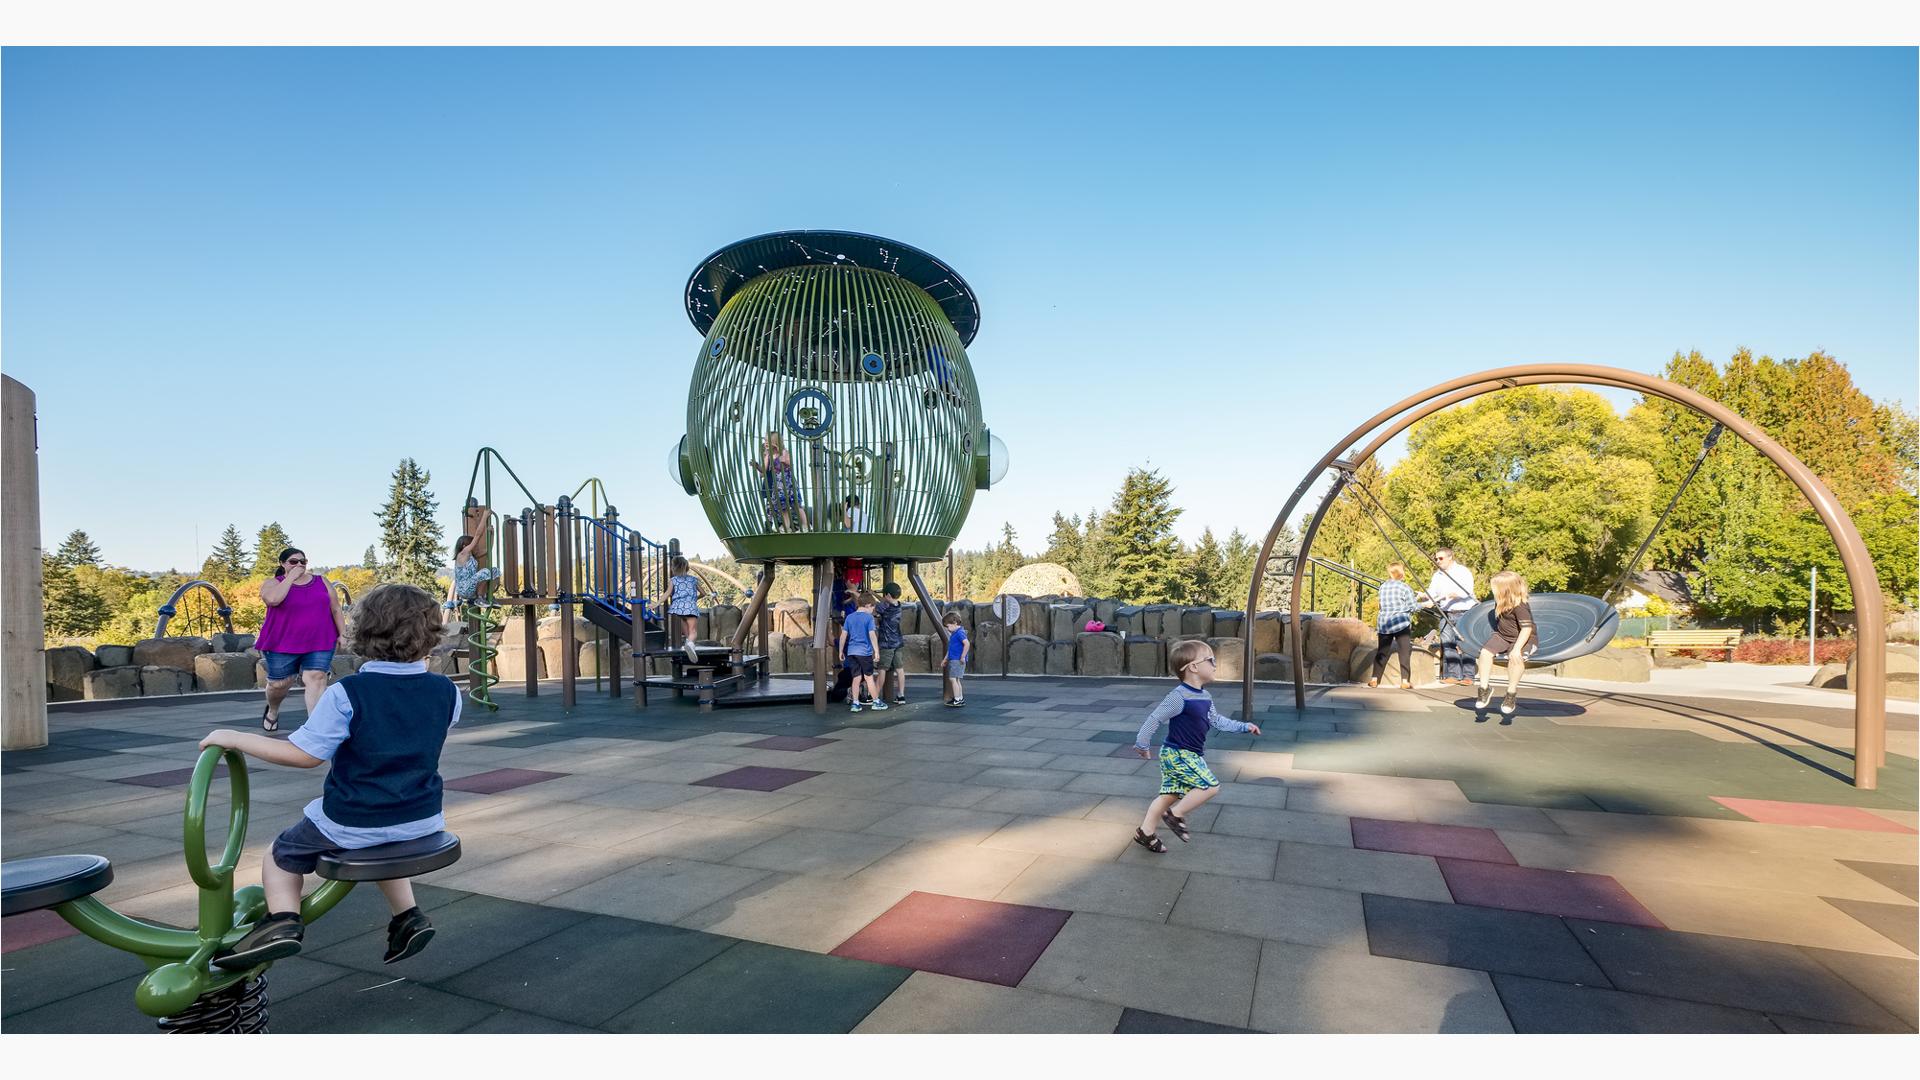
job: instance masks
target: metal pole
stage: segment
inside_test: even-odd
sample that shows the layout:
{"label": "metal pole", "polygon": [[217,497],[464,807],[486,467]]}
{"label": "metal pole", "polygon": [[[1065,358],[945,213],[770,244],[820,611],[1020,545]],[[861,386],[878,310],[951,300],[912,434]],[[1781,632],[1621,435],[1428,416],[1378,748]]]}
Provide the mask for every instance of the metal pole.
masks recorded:
{"label": "metal pole", "polygon": [[564,709],[570,711],[575,707],[577,690],[578,643],[574,635],[574,560],[573,543],[576,517],[569,498],[562,497],[555,508],[557,542],[556,561],[556,579],[560,618],[562,700]]}
{"label": "metal pole", "polygon": [[953,551],[949,549],[946,558],[946,586],[945,601],[951,604],[955,599],[955,563]]}
{"label": "metal pole", "polygon": [[1809,640],[1809,666],[1816,665],[1816,650],[1817,634],[1816,613],[1817,583],[1817,565],[1810,568],[1809,616],[1808,624]]}
{"label": "metal pole", "polygon": [[828,683],[828,651],[831,646],[831,618],[829,610],[832,602],[832,582],[831,561],[816,558],[813,562],[815,603],[813,613],[814,632],[813,653],[813,707],[816,715],[824,715],[827,703]]}

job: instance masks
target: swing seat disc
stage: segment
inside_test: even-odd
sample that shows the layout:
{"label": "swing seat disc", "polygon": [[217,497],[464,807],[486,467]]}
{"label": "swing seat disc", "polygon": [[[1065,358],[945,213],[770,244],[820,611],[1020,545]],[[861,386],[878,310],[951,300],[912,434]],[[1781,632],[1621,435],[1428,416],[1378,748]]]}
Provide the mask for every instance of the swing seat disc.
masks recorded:
{"label": "swing seat disc", "polygon": [[[1619,611],[1597,598],[1580,594],[1541,593],[1532,595],[1529,602],[1533,613],[1538,648],[1527,655],[1526,663],[1537,665],[1548,665],[1591,654],[1606,647],[1618,630]],[[1481,603],[1457,619],[1463,655],[1471,657],[1478,654],[1493,635],[1497,620],[1493,601]]]}

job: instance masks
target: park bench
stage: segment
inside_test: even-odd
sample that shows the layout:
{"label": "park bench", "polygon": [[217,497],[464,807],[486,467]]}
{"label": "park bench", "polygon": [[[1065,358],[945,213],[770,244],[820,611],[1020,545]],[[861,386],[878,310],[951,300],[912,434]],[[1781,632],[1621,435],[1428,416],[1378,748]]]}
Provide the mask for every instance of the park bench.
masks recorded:
{"label": "park bench", "polygon": [[1649,646],[1655,651],[1688,648],[1723,648],[1727,650],[1727,659],[1731,662],[1736,647],[1741,643],[1742,631],[1735,629],[1688,629],[1684,630],[1654,630],[1649,632],[1648,639]]}

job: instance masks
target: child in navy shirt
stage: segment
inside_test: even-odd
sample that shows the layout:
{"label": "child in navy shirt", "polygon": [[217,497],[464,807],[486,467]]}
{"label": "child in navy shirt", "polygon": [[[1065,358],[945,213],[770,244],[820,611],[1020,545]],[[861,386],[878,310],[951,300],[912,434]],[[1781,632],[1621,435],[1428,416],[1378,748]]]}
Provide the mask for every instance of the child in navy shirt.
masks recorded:
{"label": "child in navy shirt", "polygon": [[949,611],[942,620],[948,632],[948,649],[944,663],[945,683],[948,689],[946,704],[950,707],[961,707],[965,705],[963,683],[967,661],[970,654],[970,642],[958,613]]}
{"label": "child in navy shirt", "polygon": [[[388,583],[371,590],[357,606],[353,630],[354,650],[367,661],[357,674],[342,679],[326,691],[302,727],[283,740],[223,729],[211,732],[199,745],[233,749],[273,764],[309,769],[331,761],[322,796],[307,805],[301,821],[278,835],[261,869],[268,915],[213,964],[228,970],[242,970],[299,953],[303,936],[300,908],[305,875],[314,872],[321,856],[427,836],[444,830],[438,761],[448,730],[459,721],[461,693],[447,677],[426,672],[425,659],[440,639],[439,603],[422,588]],[[388,928],[387,964],[413,956],[425,947],[435,930],[415,902],[409,878],[377,882],[394,914]]]}
{"label": "child in navy shirt", "polygon": [[1168,850],[1155,830],[1164,821],[1182,842],[1189,841],[1188,816],[1218,792],[1220,784],[1203,757],[1209,728],[1235,733],[1262,734],[1258,726],[1229,719],[1215,709],[1205,687],[1215,678],[1216,662],[1212,649],[1202,640],[1186,640],[1176,643],[1169,652],[1169,666],[1182,679],[1152,711],[1139,730],[1134,749],[1143,758],[1150,757],[1148,744],[1161,724],[1170,722],[1167,738],[1160,750],[1161,781],[1159,795],[1153,800],[1133,841],[1157,854]]}

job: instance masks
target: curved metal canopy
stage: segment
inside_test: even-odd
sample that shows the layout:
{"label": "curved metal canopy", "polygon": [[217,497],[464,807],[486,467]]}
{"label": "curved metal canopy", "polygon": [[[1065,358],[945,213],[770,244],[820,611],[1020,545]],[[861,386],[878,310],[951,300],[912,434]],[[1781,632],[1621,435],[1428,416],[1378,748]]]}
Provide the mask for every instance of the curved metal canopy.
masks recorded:
{"label": "curved metal canopy", "polygon": [[[1552,664],[1597,652],[1608,645],[1618,628],[1619,612],[1600,599],[1582,594],[1543,593],[1531,596],[1529,604],[1534,617],[1538,650],[1529,651],[1525,659],[1528,664]],[[1493,601],[1482,602],[1456,620],[1463,656],[1472,657],[1478,654],[1492,635],[1497,619]]]}
{"label": "curved metal canopy", "polygon": [[980,307],[972,288],[949,266],[916,247],[874,235],[836,230],[797,230],[764,234],[731,243],[705,258],[689,277],[685,292],[687,313],[695,328],[706,335],[729,297],[747,282],[775,270],[808,265],[840,265],[862,267],[891,273],[925,290],[939,305],[965,345],[971,345],[980,325]]}

